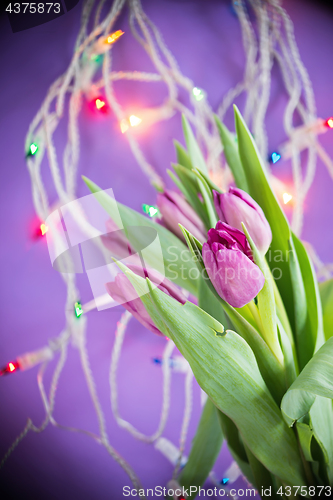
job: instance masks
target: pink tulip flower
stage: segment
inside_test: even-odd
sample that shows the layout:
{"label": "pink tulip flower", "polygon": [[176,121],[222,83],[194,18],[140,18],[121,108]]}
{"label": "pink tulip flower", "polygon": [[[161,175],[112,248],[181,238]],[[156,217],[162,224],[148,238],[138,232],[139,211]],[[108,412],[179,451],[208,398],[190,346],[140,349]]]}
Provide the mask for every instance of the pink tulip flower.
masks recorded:
{"label": "pink tulip flower", "polygon": [[234,307],[240,308],[251,301],[259,292],[264,285],[265,279],[263,274],[257,265],[253,262],[251,249],[244,233],[237,229],[223,222],[219,221],[216,225],[217,228],[208,230],[208,241],[203,245],[202,252],[203,259],[209,278],[220,297]]}
{"label": "pink tulip flower", "polygon": [[268,222],[261,208],[251,197],[248,193],[238,188],[230,187],[228,193],[219,193],[213,190],[214,202],[218,217],[223,222],[242,231],[242,222],[244,223],[252,239],[259,251],[265,254],[269,247],[272,240],[272,233]]}

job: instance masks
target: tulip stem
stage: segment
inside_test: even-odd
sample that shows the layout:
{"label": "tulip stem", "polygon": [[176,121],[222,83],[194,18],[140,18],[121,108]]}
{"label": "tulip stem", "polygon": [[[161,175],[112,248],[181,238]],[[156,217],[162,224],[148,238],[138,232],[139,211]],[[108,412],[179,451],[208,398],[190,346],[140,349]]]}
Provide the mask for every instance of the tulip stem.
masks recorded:
{"label": "tulip stem", "polygon": [[253,300],[252,300],[247,304],[250,310],[258,328],[260,335],[261,333],[262,338],[264,338],[264,331],[262,323],[257,306]]}
{"label": "tulip stem", "polygon": [[299,450],[300,455],[304,469],[304,470],[308,484],[308,486],[313,486],[316,484],[315,483],[312,471],[309,463],[306,459],[303,452],[301,445],[297,428],[297,425],[295,425],[294,428],[295,433]]}
{"label": "tulip stem", "polygon": [[293,346],[294,346],[294,340],[292,331],[285,307],[282,300],[279,290],[274,279],[272,281],[277,312],[280,320],[289,338],[289,339]]}

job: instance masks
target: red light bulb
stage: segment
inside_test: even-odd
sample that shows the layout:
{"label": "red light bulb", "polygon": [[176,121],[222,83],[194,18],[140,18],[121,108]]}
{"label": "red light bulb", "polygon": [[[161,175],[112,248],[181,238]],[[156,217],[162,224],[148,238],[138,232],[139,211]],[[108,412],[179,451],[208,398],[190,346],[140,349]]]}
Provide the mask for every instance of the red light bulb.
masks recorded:
{"label": "red light bulb", "polygon": [[98,97],[97,97],[93,100],[94,106],[96,110],[102,113],[107,113],[108,109],[108,107],[104,98],[100,96]]}
{"label": "red light bulb", "polygon": [[333,129],[333,117],[328,118],[325,122],[325,125],[329,128]]}
{"label": "red light bulb", "polygon": [[0,376],[12,373],[16,371],[20,368],[19,363],[16,361],[12,361],[8,363],[4,368],[0,369]]}
{"label": "red light bulb", "polygon": [[38,221],[34,222],[34,227],[32,228],[31,235],[32,239],[36,239],[35,240],[45,237],[45,236],[49,229],[49,228],[44,222],[36,220]]}

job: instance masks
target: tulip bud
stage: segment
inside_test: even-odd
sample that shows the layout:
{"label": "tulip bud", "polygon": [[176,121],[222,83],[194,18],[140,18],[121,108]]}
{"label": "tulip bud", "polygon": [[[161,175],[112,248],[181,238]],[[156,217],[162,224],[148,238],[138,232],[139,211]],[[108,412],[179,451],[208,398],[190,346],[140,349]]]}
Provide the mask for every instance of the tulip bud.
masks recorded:
{"label": "tulip bud", "polygon": [[[106,283],[106,289],[110,296],[117,302],[121,304],[142,324],[151,331],[156,334],[164,336],[164,335],[155,325],[130,281],[126,275],[121,273],[116,275],[115,281]],[[168,295],[174,298],[183,304],[186,302],[186,298],[172,282],[165,278],[156,271],[151,269],[147,270],[135,265],[129,265],[128,267],[136,274],[144,278],[148,277],[153,284],[157,285],[157,287]]]}
{"label": "tulip bud", "polygon": [[228,193],[219,193],[213,190],[215,209],[220,220],[237,229],[242,230],[242,222],[244,223],[253,241],[260,252],[266,254],[272,240],[272,233],[268,222],[260,206],[252,199],[250,195],[241,189],[230,187]]}
{"label": "tulip bud", "polygon": [[219,221],[215,228],[208,230],[208,241],[203,245],[202,252],[203,259],[209,278],[220,297],[234,307],[240,308],[251,301],[259,292],[264,285],[265,279],[263,274],[257,265],[253,262],[251,249],[243,232],[223,222]]}
{"label": "tulip bud", "polygon": [[193,209],[183,197],[174,191],[166,191],[157,194],[157,205],[162,215],[162,218],[160,222],[182,240],[185,241],[183,234],[178,224],[182,224],[191,234],[201,242],[206,241],[206,233],[204,225],[200,218]]}
{"label": "tulip bud", "polygon": [[108,219],[106,223],[107,234],[101,236],[101,239],[105,247],[110,251],[112,255],[118,258],[123,259],[132,255],[136,253],[132,248],[128,240],[125,235],[123,230],[120,230],[116,223],[112,219]]}

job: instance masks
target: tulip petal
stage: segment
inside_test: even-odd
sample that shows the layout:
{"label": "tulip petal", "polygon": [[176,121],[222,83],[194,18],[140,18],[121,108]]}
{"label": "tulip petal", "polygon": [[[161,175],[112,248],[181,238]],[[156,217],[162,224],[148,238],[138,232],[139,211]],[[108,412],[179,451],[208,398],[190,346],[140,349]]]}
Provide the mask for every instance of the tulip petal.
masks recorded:
{"label": "tulip petal", "polygon": [[117,274],[114,282],[110,282],[105,285],[107,291],[111,297],[125,307],[141,324],[154,333],[158,335],[164,335],[156,327],[154,323],[151,319],[147,311],[137,293],[127,277],[123,274]]}
{"label": "tulip petal", "polygon": [[272,235],[270,227],[261,208],[248,194],[241,190],[236,188],[230,188],[229,193],[226,193],[220,198],[221,208],[228,223],[240,230],[242,229],[241,222],[245,224],[256,246],[261,252],[266,253],[272,240]]}
{"label": "tulip petal", "polygon": [[208,235],[208,241],[210,242],[217,241],[221,242],[222,241],[225,246],[230,249],[238,249],[245,253],[249,259],[253,260],[252,257],[252,252],[248,242],[244,233],[241,231],[223,222],[219,221],[216,225],[216,228],[209,230]]}
{"label": "tulip petal", "polygon": [[266,253],[272,240],[272,233],[268,222],[261,207],[252,198],[248,193],[238,188],[230,187],[228,193],[218,193],[214,192],[214,202],[216,210],[221,220],[237,229],[242,230],[241,222],[245,224],[256,246],[262,253]]}
{"label": "tulip petal", "polygon": [[215,254],[216,247],[212,250],[208,243],[204,243],[202,251],[203,258],[208,275],[212,283],[220,297],[234,307],[240,308],[249,302],[257,295],[264,285],[265,281],[264,275],[258,267],[243,253],[239,250],[232,250],[225,248],[219,248]]}
{"label": "tulip petal", "polygon": [[166,227],[184,241],[183,233],[182,232],[178,225],[180,223],[190,231],[198,240],[202,242],[206,240],[206,232],[202,221],[192,208],[178,193],[171,191],[166,191],[162,193],[157,194],[157,205],[163,217],[163,221]]}
{"label": "tulip petal", "polygon": [[163,275],[156,270],[151,268],[147,269],[140,267],[140,266],[128,264],[127,267],[136,274],[144,278],[149,278],[152,283],[158,286],[159,290],[160,289],[183,304],[186,302],[186,298],[177,286],[173,284],[170,280],[166,279]]}
{"label": "tulip petal", "polygon": [[217,191],[213,190],[213,195],[214,203],[217,214],[220,221],[225,222],[226,222],[223,212],[221,208],[221,195],[222,197],[223,193],[218,193]]}

